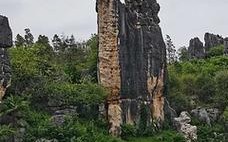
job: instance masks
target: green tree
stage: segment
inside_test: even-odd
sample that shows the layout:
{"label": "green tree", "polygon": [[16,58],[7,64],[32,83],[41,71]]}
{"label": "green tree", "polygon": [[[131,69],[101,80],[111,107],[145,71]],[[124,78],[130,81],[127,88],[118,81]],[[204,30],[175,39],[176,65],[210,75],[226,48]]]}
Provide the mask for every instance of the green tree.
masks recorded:
{"label": "green tree", "polygon": [[39,35],[38,40],[36,42],[37,44],[41,44],[45,46],[49,46],[50,48],[49,40],[47,36],[43,35]]}
{"label": "green tree", "polygon": [[225,71],[221,71],[217,73],[216,74],[215,78],[216,94],[216,100],[218,101],[217,104],[219,104],[221,108],[222,106],[223,110],[225,106],[228,106],[228,70],[223,70]]}
{"label": "green tree", "polygon": [[59,52],[63,50],[62,47],[63,49],[63,43],[59,36],[56,34],[55,34],[52,40],[52,44],[53,44],[54,51]]}
{"label": "green tree", "polygon": [[51,45],[49,44],[49,40],[47,36],[43,35],[39,35],[38,40],[37,39],[36,44],[42,46],[43,47],[43,51],[41,51],[41,54],[45,55],[45,54],[49,56],[52,56],[53,54],[53,49]]}
{"label": "green tree", "polygon": [[207,57],[209,57],[222,56],[224,53],[224,45],[220,45],[215,47],[210,48],[209,52],[207,53]]}
{"label": "green tree", "polygon": [[74,35],[70,35],[72,36],[69,38],[69,44],[70,48],[76,46],[76,43]]}
{"label": "green tree", "polygon": [[33,44],[34,42],[34,38],[29,28],[26,28],[25,31],[25,39],[24,37],[26,46],[29,46]]}
{"label": "green tree", "polygon": [[184,46],[185,47],[180,47],[178,50],[178,54],[180,62],[181,61],[188,61],[189,59],[188,53],[188,49]]}
{"label": "green tree", "polygon": [[15,41],[15,45],[16,47],[20,47],[25,45],[25,39],[19,34],[17,34]]}
{"label": "green tree", "polygon": [[166,44],[167,58],[167,62],[170,64],[175,63],[177,61],[176,50],[174,45],[172,41],[170,36],[168,35],[166,35]]}

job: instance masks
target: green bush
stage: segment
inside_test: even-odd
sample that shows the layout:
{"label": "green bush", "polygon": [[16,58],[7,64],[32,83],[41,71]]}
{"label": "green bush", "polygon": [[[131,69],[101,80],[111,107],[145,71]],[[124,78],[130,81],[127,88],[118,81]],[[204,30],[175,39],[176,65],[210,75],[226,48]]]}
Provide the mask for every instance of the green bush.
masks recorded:
{"label": "green bush", "polygon": [[207,54],[207,57],[211,57],[220,56],[224,54],[224,45],[219,45],[219,46],[211,48]]}
{"label": "green bush", "polygon": [[0,141],[7,141],[9,137],[13,135],[15,133],[15,129],[13,128],[11,127],[13,126],[5,125],[0,125]]}
{"label": "green bush", "polygon": [[228,70],[224,70],[224,71],[217,72],[215,78],[216,95],[215,98],[218,101],[215,103],[220,104],[218,105],[224,109],[224,107],[228,105]]}
{"label": "green bush", "polygon": [[185,141],[184,137],[180,134],[177,133],[177,132],[170,130],[166,130],[168,131],[163,131],[157,134],[152,137],[146,137],[132,138],[127,141],[131,142],[185,142]]}
{"label": "green bush", "polygon": [[133,125],[127,124],[125,124],[121,126],[121,138],[127,140],[130,138],[128,137],[136,137],[137,135],[137,130],[135,126]]}
{"label": "green bush", "polygon": [[225,139],[224,128],[223,124],[216,124],[211,126],[205,125],[198,125],[197,128],[198,142],[209,142],[207,141],[219,142],[223,141],[225,142]]}
{"label": "green bush", "polygon": [[209,107],[225,106],[227,93],[228,92],[227,88],[227,77],[226,73],[228,69],[228,57],[224,56],[216,56],[218,57],[207,58],[209,59],[192,60],[173,64],[168,66],[169,77],[169,93],[168,97],[172,106],[179,112],[185,110],[190,110],[197,106],[211,106]]}
{"label": "green bush", "polygon": [[27,119],[26,119],[29,124],[27,128],[26,129],[26,133],[24,138],[24,142],[29,142],[34,141],[41,138],[50,139],[56,139],[60,142],[71,142],[69,141],[78,142],[121,142],[121,140],[108,136],[107,132],[97,127],[94,122],[85,122],[81,121],[76,117],[66,117],[65,120],[64,124],[60,126],[57,126],[51,123],[50,118],[51,117],[45,114],[34,112],[30,112]]}

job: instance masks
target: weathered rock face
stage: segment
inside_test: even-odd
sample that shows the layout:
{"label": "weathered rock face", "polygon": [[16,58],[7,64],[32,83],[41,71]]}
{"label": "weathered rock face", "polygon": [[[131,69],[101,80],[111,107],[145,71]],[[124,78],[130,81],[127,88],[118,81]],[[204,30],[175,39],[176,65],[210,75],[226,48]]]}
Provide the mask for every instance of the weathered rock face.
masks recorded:
{"label": "weathered rock face", "polygon": [[54,111],[56,112],[54,114],[51,118],[52,125],[53,124],[57,126],[62,126],[64,124],[65,120],[66,117],[68,116],[72,116],[77,114],[76,110],[76,106],[75,109],[73,106],[72,108],[68,108],[61,110]]}
{"label": "weathered rock face", "polygon": [[227,55],[228,55],[228,37],[224,39],[224,54]]}
{"label": "weathered rock face", "polygon": [[7,53],[7,48],[11,47],[12,45],[12,32],[9,26],[8,18],[0,15],[0,59],[0,82],[0,100],[1,102],[6,90],[8,86],[9,87],[11,76],[11,71],[8,54]]}
{"label": "weathered rock face", "polygon": [[211,125],[211,121],[207,112],[205,108],[198,108],[193,110],[192,109],[191,114],[202,122],[204,122],[208,124],[209,125]]}
{"label": "weathered rock face", "polygon": [[125,5],[118,0],[97,0],[98,24],[99,46],[99,76],[100,84],[107,88],[110,92],[107,101],[107,114],[110,125],[110,132],[114,135],[119,135],[121,123],[136,124],[140,121],[140,114],[141,106],[145,106],[150,110],[145,117],[149,117],[148,124],[153,120],[160,121],[164,121],[164,113],[163,109],[164,103],[164,98],[163,96],[164,92],[166,68],[166,59],[165,44],[162,37],[161,30],[158,24],[160,21],[157,15],[160,9],[160,8],[156,0],[125,0]]}
{"label": "weathered rock face", "polygon": [[222,37],[218,35],[215,35],[210,33],[206,33],[204,37],[205,43],[205,50],[208,51],[210,50],[210,48],[223,44],[223,40],[224,41]]}
{"label": "weathered rock face", "polygon": [[188,51],[190,59],[191,58],[198,58],[196,59],[203,58],[205,56],[205,52],[203,44],[198,37],[191,39],[189,45]]}
{"label": "weathered rock face", "polygon": [[193,142],[197,141],[197,127],[195,126],[193,126],[189,124],[191,121],[190,115],[189,113],[184,111],[185,112],[181,112],[180,116],[178,118],[174,118],[174,125],[175,125],[177,130],[181,133],[183,134],[186,139],[187,142]]}
{"label": "weathered rock face", "polygon": [[196,118],[202,122],[207,124],[210,125],[214,122],[218,121],[219,117],[220,119],[221,111],[218,110],[220,109],[214,108],[206,108],[208,109],[199,107],[197,108],[192,110],[191,112],[192,116]]}

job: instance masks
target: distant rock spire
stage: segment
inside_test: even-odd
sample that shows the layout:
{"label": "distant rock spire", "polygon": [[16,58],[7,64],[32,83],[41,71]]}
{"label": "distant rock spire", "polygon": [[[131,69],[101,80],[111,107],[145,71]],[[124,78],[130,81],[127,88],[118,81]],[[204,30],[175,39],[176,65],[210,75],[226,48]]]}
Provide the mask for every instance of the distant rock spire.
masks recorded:
{"label": "distant rock spire", "polygon": [[205,54],[205,50],[203,44],[198,37],[191,39],[189,43],[188,54],[189,52],[189,57],[193,59],[195,58],[200,59],[200,58],[204,58]]}

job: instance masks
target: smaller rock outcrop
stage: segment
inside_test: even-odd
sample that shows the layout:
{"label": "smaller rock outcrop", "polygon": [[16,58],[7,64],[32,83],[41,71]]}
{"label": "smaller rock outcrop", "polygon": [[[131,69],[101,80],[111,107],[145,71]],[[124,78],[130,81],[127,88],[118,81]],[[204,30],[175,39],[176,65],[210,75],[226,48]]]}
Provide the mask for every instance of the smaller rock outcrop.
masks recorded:
{"label": "smaller rock outcrop", "polygon": [[205,43],[205,48],[206,52],[210,50],[210,48],[223,44],[224,40],[222,36],[209,33],[206,33],[204,37]]}
{"label": "smaller rock outcrop", "polygon": [[216,122],[220,117],[221,111],[220,113],[219,109],[215,108],[206,108],[208,109],[199,107],[191,111],[192,116],[199,120],[199,121],[207,124],[210,125],[214,122]]}
{"label": "smaller rock outcrop", "polygon": [[202,122],[204,122],[208,124],[209,125],[211,125],[211,121],[207,112],[205,108],[198,108],[191,111],[191,113],[192,115]]}
{"label": "smaller rock outcrop", "polygon": [[0,102],[1,102],[3,97],[4,97],[6,89],[9,87],[11,78],[11,71],[8,54],[7,52],[7,48],[11,47],[13,45],[12,38],[12,32],[9,26],[8,18],[0,15]]}
{"label": "smaller rock outcrop", "polygon": [[224,54],[227,55],[228,55],[228,37],[224,39]]}
{"label": "smaller rock outcrop", "polygon": [[75,108],[71,107],[73,108],[68,108],[60,110],[55,111],[54,115],[51,117],[51,120],[52,124],[56,125],[57,126],[62,126],[64,124],[65,120],[66,117],[68,116],[72,116],[77,114],[76,109],[77,108]]}
{"label": "smaller rock outcrop", "polygon": [[198,37],[191,39],[189,45],[188,51],[190,59],[191,58],[198,58],[196,59],[203,58],[205,55],[205,50],[203,44]]}
{"label": "smaller rock outcrop", "polygon": [[185,138],[187,142],[192,142],[197,141],[197,127],[195,126],[190,125],[192,124],[188,124],[191,122],[191,118],[189,113],[185,111],[183,112],[181,112],[180,116],[176,118],[174,118],[174,124],[177,130],[181,133],[182,133]]}

